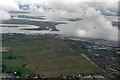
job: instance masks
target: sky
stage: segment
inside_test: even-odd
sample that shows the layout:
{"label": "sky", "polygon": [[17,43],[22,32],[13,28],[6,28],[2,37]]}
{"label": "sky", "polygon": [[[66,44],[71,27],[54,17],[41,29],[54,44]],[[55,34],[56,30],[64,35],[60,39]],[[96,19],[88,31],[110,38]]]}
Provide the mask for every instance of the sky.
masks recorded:
{"label": "sky", "polygon": [[[60,31],[60,33],[76,36],[83,37],[90,37],[103,39],[114,40],[118,40],[118,31],[117,27],[112,26],[111,22],[106,19],[105,14],[117,15],[118,11],[118,1],[120,0],[0,0],[0,20],[9,19],[11,18],[9,13],[7,12],[12,11],[21,11],[19,8],[18,4],[22,3],[23,4],[27,4],[31,5],[29,11],[37,11],[37,13],[41,13],[46,14],[47,18],[53,20],[55,20],[55,18],[75,18],[79,17],[84,19],[82,21],[74,22],[68,22],[68,24],[62,24],[57,26],[57,27]],[[44,6],[46,8],[50,8],[50,10],[48,11],[44,10]],[[37,8],[38,5],[42,7],[41,8]]]}

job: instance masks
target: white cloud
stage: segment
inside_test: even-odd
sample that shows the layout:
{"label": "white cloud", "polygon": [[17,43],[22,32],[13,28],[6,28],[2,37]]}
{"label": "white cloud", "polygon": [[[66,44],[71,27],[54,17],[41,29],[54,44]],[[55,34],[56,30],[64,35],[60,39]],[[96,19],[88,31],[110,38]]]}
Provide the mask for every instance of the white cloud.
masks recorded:
{"label": "white cloud", "polygon": [[[81,11],[77,9],[80,7],[83,7],[79,9],[84,9],[88,6],[95,7],[95,8],[103,10],[105,13],[108,8],[110,12],[111,10],[114,14],[114,10],[116,13],[118,10],[118,1],[120,0],[0,0],[0,8],[4,9],[5,10],[19,10],[19,5],[17,4],[21,3],[25,3],[31,5],[31,9],[35,10],[44,11],[40,9],[42,9],[42,7],[45,7],[55,9],[61,9],[65,11],[65,10],[68,11],[74,12],[75,11]],[[42,6],[39,10],[36,6],[36,5]]]}
{"label": "white cloud", "polygon": [[0,9],[0,20],[4,20],[9,19],[11,18],[8,12],[5,11]]}
{"label": "white cloud", "polygon": [[[112,26],[111,23],[112,22],[107,21],[104,15],[102,15],[103,13],[116,14],[117,14],[118,8],[118,4],[117,6],[119,0],[0,0],[0,7],[2,16],[0,18],[5,19],[9,19],[10,16],[9,15],[6,11],[15,10],[19,10],[18,2],[20,2],[27,3],[32,5],[31,9],[34,8],[33,10],[40,12],[38,11],[40,11],[47,16],[48,19],[52,19],[55,20],[57,18],[70,18],[77,17],[81,18],[82,16],[83,20],[82,21],[74,22],[69,22],[68,24],[64,24],[58,25],[58,29],[60,29],[60,32],[65,34],[77,36],[81,36],[99,38],[114,40],[117,40],[118,36],[118,30],[117,28]],[[53,9],[49,12],[44,12],[43,6],[44,7]],[[42,8],[38,9],[37,10],[36,5],[42,6]],[[4,16],[3,14],[4,12]]]}
{"label": "white cloud", "polygon": [[120,0],[49,0],[47,1],[58,2],[109,2],[113,3],[114,2],[118,2]]}
{"label": "white cloud", "polygon": [[0,0],[0,9],[7,10],[7,11],[14,10],[19,10],[19,7],[16,1],[14,0]]}
{"label": "white cloud", "polygon": [[117,27],[113,27],[110,21],[107,21],[104,15],[102,15],[100,11],[96,11],[96,9],[92,7],[88,8],[87,9],[85,12],[86,14],[84,16],[82,21],[76,22],[70,22],[67,24],[62,24],[57,26],[57,27],[60,31],[62,34],[66,34],[75,36],[79,36],[84,37],[82,36],[86,37],[99,38],[111,40],[118,40],[118,31]]}
{"label": "white cloud", "polygon": [[85,37],[87,32],[86,31],[79,28],[78,27],[77,31],[76,31],[78,36],[81,37]]}

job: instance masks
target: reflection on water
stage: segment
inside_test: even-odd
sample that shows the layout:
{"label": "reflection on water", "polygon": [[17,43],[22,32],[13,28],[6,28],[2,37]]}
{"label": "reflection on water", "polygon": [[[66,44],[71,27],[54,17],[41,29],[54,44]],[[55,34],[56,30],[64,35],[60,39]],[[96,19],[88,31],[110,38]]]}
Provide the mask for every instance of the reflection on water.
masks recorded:
{"label": "reflection on water", "polygon": [[31,26],[25,27],[27,26],[23,27],[25,26],[17,27],[0,27],[0,31],[1,29],[2,31],[1,30],[0,33],[23,33],[27,34],[38,33],[43,34],[47,33],[54,34],[58,34],[59,31],[55,31],[43,30],[40,31],[36,30],[22,30],[20,29],[25,29],[30,28],[28,29],[33,28],[38,28],[38,26],[33,26],[35,25]]}

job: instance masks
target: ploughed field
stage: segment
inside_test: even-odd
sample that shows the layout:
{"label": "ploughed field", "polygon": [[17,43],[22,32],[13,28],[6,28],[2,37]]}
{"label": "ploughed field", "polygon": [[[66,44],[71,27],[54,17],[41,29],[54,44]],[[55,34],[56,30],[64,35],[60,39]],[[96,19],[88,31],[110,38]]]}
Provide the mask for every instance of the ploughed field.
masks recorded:
{"label": "ploughed field", "polygon": [[16,71],[22,76],[25,76],[31,73],[34,73],[46,76],[47,77],[57,77],[60,75],[77,75],[82,74],[86,75],[91,73],[92,74],[101,74],[101,70],[82,56],[80,55],[83,54],[84,54],[82,50],[77,51],[72,48],[63,40],[55,38],[55,35],[24,35],[20,37],[15,37],[4,40],[3,41],[3,47],[9,47],[9,51],[5,52],[2,52],[3,62],[3,72],[8,72],[12,73]]}

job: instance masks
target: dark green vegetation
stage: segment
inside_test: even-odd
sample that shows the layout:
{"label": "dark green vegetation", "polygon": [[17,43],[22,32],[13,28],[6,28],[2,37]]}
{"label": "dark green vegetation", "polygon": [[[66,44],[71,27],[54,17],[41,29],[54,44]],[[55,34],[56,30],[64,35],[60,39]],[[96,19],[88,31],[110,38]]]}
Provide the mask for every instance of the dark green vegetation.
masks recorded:
{"label": "dark green vegetation", "polygon": [[46,19],[45,16],[34,16],[22,15],[17,16],[20,18],[25,18],[32,19],[36,19],[45,20]]}
{"label": "dark green vegetation", "polygon": [[81,21],[83,19],[81,18],[61,18],[62,20],[71,21]]}
{"label": "dark green vegetation", "polygon": [[17,53],[11,52],[3,52],[2,56],[3,54],[3,72],[12,73],[17,72],[20,74],[18,75],[24,76],[28,74],[30,74],[31,70],[25,67],[25,66],[27,63],[23,57],[19,55],[15,54]]}
{"label": "dark green vegetation", "polygon": [[30,12],[18,11],[9,11],[9,13],[15,13],[13,14],[18,13],[28,13]]}
{"label": "dark green vegetation", "polygon": [[45,75],[47,77],[57,77],[60,75],[75,75],[82,74],[86,75],[91,73],[92,74],[101,74],[101,71],[94,65],[83,57],[80,55],[83,54],[82,50],[77,51],[72,48],[63,40],[55,38],[55,35],[22,35],[22,36],[18,38],[17,36],[11,37],[6,40],[3,41],[3,47],[9,47],[11,48],[9,52],[3,53],[3,58],[4,72],[12,72],[16,71],[20,73],[23,76],[27,75],[25,74],[29,74],[32,72],[37,73],[41,75]]}

